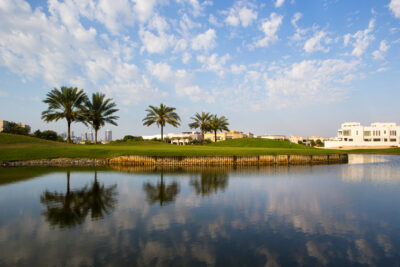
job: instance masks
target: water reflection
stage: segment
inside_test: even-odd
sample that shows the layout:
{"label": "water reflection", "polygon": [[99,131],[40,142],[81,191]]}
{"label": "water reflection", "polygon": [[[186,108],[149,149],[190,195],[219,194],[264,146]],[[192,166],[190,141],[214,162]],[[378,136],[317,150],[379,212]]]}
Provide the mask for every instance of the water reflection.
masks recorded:
{"label": "water reflection", "polygon": [[[122,266],[126,265],[143,266],[378,266],[400,266],[400,184],[378,184],[369,178],[360,183],[350,183],[345,179],[350,167],[364,168],[363,176],[398,176],[400,163],[391,161],[362,165],[306,166],[285,168],[209,169],[130,169],[130,172],[104,171],[97,176],[97,172],[77,172],[53,173],[35,179],[0,187],[0,265],[58,265],[92,266],[97,265]],[[43,189],[56,187],[55,180],[62,182],[62,188],[52,191]],[[75,173],[79,173],[80,179],[71,179],[71,190],[69,184],[70,176],[74,177]],[[47,208],[42,212],[55,215],[42,217],[40,207]],[[68,231],[60,231],[59,227],[48,227],[53,226],[68,227]]]}
{"label": "water reflection", "polygon": [[151,204],[159,203],[160,206],[163,206],[174,201],[176,196],[179,192],[179,186],[177,182],[175,181],[171,182],[170,184],[166,185],[163,178],[164,174],[163,170],[162,169],[160,174],[161,178],[161,182],[154,185],[154,184],[147,182],[143,185],[143,189],[147,196],[147,201]]}
{"label": "water reflection", "polygon": [[80,189],[75,189],[71,191],[70,186],[70,170],[66,174],[67,178],[66,193],[56,192],[51,192],[47,190],[40,196],[40,203],[46,207],[42,214],[50,225],[65,228],[74,227],[81,224],[85,221],[86,216],[90,213],[92,219],[99,219],[103,218],[105,214],[111,213],[117,202],[116,184],[108,187],[100,184],[97,179],[97,171],[94,172],[94,181],[89,188],[86,186]]}
{"label": "water reflection", "polygon": [[200,177],[192,177],[190,181],[190,185],[195,189],[196,194],[203,196],[208,196],[216,193],[219,191],[224,192],[228,185],[228,181],[229,177],[226,170],[210,169],[212,170],[205,170],[200,173]]}

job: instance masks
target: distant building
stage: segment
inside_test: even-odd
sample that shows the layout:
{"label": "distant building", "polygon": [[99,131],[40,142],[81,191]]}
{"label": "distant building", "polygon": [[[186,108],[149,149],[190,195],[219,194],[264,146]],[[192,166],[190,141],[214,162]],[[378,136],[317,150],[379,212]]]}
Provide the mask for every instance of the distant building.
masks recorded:
{"label": "distant building", "polygon": [[82,133],[81,136],[81,141],[87,141],[88,139],[88,134],[86,133]]}
{"label": "distant building", "polygon": [[400,126],[397,126],[396,123],[373,123],[369,126],[363,126],[357,122],[347,122],[342,124],[340,129],[338,129],[337,133],[337,137],[325,142],[325,148],[340,147],[387,147],[400,146],[399,138],[400,134]]}
{"label": "distant building", "polygon": [[107,142],[111,142],[112,140],[112,131],[107,129],[105,132],[105,141]]}
{"label": "distant building", "polygon": [[68,133],[64,132],[59,135],[65,140],[67,138],[67,134]]}
{"label": "distant building", "polygon": [[286,136],[282,135],[265,135],[260,137],[261,138],[267,139],[278,140],[286,140],[287,138]]}
{"label": "distant building", "polygon": [[[171,139],[171,143],[174,144],[183,145],[188,143],[193,140],[201,141],[201,134],[198,132],[183,132],[179,134],[172,133],[164,134],[163,138],[165,139],[166,138]],[[144,140],[161,139],[161,134],[156,134],[158,135],[142,136]]]}
{"label": "distant building", "polygon": [[[253,138],[254,136],[253,134],[249,132],[247,133],[240,132],[232,130],[230,131],[222,132],[218,132],[217,135],[217,141],[221,141],[233,139],[246,138]],[[215,134],[213,133],[205,133],[204,135],[204,139],[206,140],[208,139],[214,142],[215,136]]]}
{"label": "distant building", "polygon": [[9,122],[4,120],[0,120],[0,132],[2,132],[8,124]]}

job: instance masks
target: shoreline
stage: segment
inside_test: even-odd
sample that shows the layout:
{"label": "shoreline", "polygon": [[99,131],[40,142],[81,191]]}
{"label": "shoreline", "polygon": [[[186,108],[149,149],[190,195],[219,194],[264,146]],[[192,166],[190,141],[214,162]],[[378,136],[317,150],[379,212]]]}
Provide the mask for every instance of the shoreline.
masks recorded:
{"label": "shoreline", "polygon": [[323,154],[319,155],[270,155],[248,156],[120,156],[106,159],[86,158],[60,158],[50,159],[28,160],[4,161],[0,163],[1,167],[14,167],[37,166],[46,166],[50,167],[57,166],[141,166],[258,166],[281,165],[298,165],[329,164],[348,163],[348,154]]}

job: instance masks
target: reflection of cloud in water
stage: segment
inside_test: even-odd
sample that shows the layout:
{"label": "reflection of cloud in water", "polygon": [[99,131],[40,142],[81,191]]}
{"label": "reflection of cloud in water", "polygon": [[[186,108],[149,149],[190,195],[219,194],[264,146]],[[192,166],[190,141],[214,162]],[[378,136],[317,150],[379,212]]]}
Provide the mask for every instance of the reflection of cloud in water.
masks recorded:
{"label": "reflection of cloud in water", "polygon": [[[340,181],[340,175],[352,166],[335,166],[334,170],[335,179],[328,177],[324,170],[330,170],[326,166],[240,171],[229,173],[229,182],[222,193],[221,187],[203,192],[211,193],[205,197],[195,194],[192,182],[193,174],[180,175],[182,179],[177,179],[172,173],[165,176],[166,184],[177,181],[181,189],[174,202],[167,206],[151,205],[146,201],[146,196],[142,189],[142,184],[150,180],[155,181],[160,177],[158,173],[144,177],[136,176],[121,178],[118,185],[118,204],[111,216],[101,221],[88,220],[78,229],[67,231],[52,231],[46,222],[30,214],[21,215],[14,220],[8,220],[0,226],[0,241],[8,244],[1,246],[2,254],[0,258],[8,266],[31,259],[34,265],[45,265],[49,262],[55,262],[59,265],[89,265],[98,264],[123,265],[129,262],[137,266],[188,265],[200,264],[212,266],[219,263],[222,257],[226,257],[228,261],[234,259],[235,254],[222,255],[218,250],[219,247],[232,251],[254,250],[250,256],[256,257],[267,266],[281,266],[283,258],[291,257],[300,265],[333,265],[338,258],[344,262],[375,265],[381,260],[380,249],[386,257],[391,257],[398,248],[390,236],[390,225],[380,224],[387,218],[377,218],[374,213],[366,213],[353,204],[354,199],[350,191],[346,189],[347,184]],[[379,234],[370,234],[371,228],[379,225]],[[283,241],[286,251],[273,245]],[[197,174],[196,178],[201,184],[201,175]],[[113,257],[117,253],[120,257]]]}

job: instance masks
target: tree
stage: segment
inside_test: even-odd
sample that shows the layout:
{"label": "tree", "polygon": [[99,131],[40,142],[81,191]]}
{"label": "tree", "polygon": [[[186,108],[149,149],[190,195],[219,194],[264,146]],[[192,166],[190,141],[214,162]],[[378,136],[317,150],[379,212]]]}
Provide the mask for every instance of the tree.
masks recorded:
{"label": "tree", "polygon": [[195,122],[190,123],[189,126],[190,128],[195,129],[199,128],[201,132],[202,138],[202,145],[204,142],[204,133],[208,131],[210,131],[210,121],[212,117],[209,113],[202,112],[201,114],[197,113],[196,113],[194,117],[191,117],[191,119]]}
{"label": "tree", "polygon": [[95,143],[97,143],[97,138],[99,129],[107,123],[117,126],[116,120],[120,117],[112,115],[120,109],[115,109],[116,105],[111,98],[105,99],[105,94],[97,93],[93,93],[92,96],[91,101],[88,99],[85,100],[85,104],[83,108],[82,107],[83,112],[79,118],[85,125],[91,125],[95,132]]}
{"label": "tree", "polygon": [[147,116],[142,120],[144,126],[150,126],[156,123],[158,127],[161,127],[161,141],[163,141],[163,130],[165,126],[167,123],[173,126],[173,127],[177,127],[180,125],[179,121],[181,120],[179,116],[176,112],[174,112],[176,109],[172,107],[168,107],[165,105],[161,103],[159,107],[151,106],[151,104],[147,110],[146,108],[147,114]]}
{"label": "tree", "polygon": [[29,126],[26,125],[24,126],[23,127],[21,123],[9,122],[5,125],[3,132],[3,133],[7,133],[23,135],[28,135],[30,131],[31,130]]}
{"label": "tree", "polygon": [[195,189],[196,194],[203,196],[208,196],[218,192],[218,190],[224,192],[228,185],[228,180],[229,178],[228,173],[222,170],[218,170],[208,169],[209,170],[202,171],[200,177],[191,177],[190,185]]}
{"label": "tree", "polygon": [[71,139],[70,133],[71,123],[78,120],[82,112],[83,105],[87,98],[87,97],[83,90],[78,90],[78,88],[66,87],[61,87],[61,90],[55,88],[46,95],[48,97],[42,101],[48,105],[48,109],[42,113],[42,119],[46,122],[57,121],[60,119],[66,119],[68,127],[67,136],[67,142],[70,143]]}
{"label": "tree", "polygon": [[215,138],[215,142],[217,142],[217,132],[220,131],[229,131],[228,126],[229,125],[228,121],[226,117],[222,116],[218,118],[217,115],[213,115],[211,118],[209,125],[210,126],[210,130],[214,132]]}
{"label": "tree", "polygon": [[34,133],[34,136],[38,138],[49,140],[56,141],[63,141],[63,138],[56,133],[56,132],[51,130],[47,130],[42,132],[40,130],[36,130]]}

